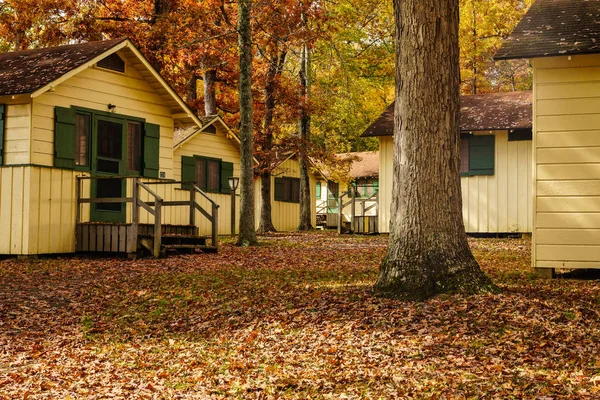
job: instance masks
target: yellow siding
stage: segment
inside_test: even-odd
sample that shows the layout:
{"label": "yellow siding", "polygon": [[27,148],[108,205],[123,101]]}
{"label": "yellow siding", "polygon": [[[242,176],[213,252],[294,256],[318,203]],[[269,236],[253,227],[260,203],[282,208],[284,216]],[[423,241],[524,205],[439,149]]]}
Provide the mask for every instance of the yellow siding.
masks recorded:
{"label": "yellow siding", "polygon": [[[494,131],[495,139],[495,164],[494,175],[466,177],[461,177],[463,220],[467,233],[488,233],[531,232],[533,228],[532,165],[532,141],[508,141],[508,131]],[[389,232],[389,216],[392,198],[393,154],[393,142],[391,137],[380,137],[380,232]],[[491,134],[487,132],[479,134]]]}
{"label": "yellow siding", "polygon": [[[217,158],[234,164],[234,176],[240,177],[240,161],[239,144],[233,139],[228,137],[222,126],[218,123],[216,134],[200,132],[182,144],[174,150],[173,163],[174,179],[178,181],[181,180],[181,156],[197,156]],[[219,234],[231,234],[231,194],[208,193],[212,200],[219,204],[219,226],[218,230]],[[189,223],[189,213],[187,208],[180,206],[177,210],[173,209],[171,219],[174,223]],[[200,228],[201,234],[210,234],[210,228],[206,219],[197,212],[196,217],[196,221]],[[189,191],[176,190],[175,195],[183,198],[180,200],[189,199]],[[208,200],[202,199],[198,195],[197,200],[205,209],[210,210]],[[236,223],[239,217],[239,189],[236,201]],[[236,230],[240,228],[236,226]]]}
{"label": "yellow siding", "polygon": [[379,137],[379,142],[380,146],[379,151],[379,219],[378,224],[380,233],[389,233],[390,227],[390,214],[392,199],[393,173],[393,156],[394,152],[392,136]]}
{"label": "yellow siding", "polygon": [[[300,209],[299,204],[295,203],[278,201],[274,199],[274,176],[296,178],[300,178],[299,163],[296,159],[288,159],[275,169],[271,182],[271,188],[272,220],[275,227],[278,231],[293,231],[297,230],[299,223]],[[311,216],[313,228],[316,226],[316,192],[315,194],[316,178],[311,172],[310,176]],[[260,203],[261,199],[260,188],[260,180],[255,180],[255,209],[256,227],[260,220]]]}
{"label": "yellow siding", "polygon": [[0,169],[0,254],[27,254],[28,248],[27,237],[29,233],[28,218],[28,211],[31,206],[29,201],[30,191],[26,183],[29,177],[29,167],[4,167]]}
{"label": "yellow siding", "polygon": [[600,83],[600,55],[582,55],[582,56],[558,57],[534,60],[534,197],[535,227],[533,237],[532,263],[535,268],[600,268]]}
{"label": "yellow siding", "polygon": [[30,136],[31,114],[31,104],[9,104],[6,106],[5,119],[6,117],[4,138],[5,142],[4,151],[4,165],[21,165],[30,163]]}
{"label": "yellow siding", "polygon": [[34,99],[33,104],[33,119],[31,149],[31,164],[52,166],[54,162],[54,106],[65,107],[78,106],[101,111],[108,111],[107,104],[116,104],[116,114],[144,118],[147,122],[160,125],[160,171],[165,172],[166,178],[173,178],[172,148],[173,144],[173,122],[171,111],[164,103],[164,99],[151,87],[135,68],[126,68],[126,74],[113,72],[94,67],[85,70],[57,86],[54,91],[49,91]]}

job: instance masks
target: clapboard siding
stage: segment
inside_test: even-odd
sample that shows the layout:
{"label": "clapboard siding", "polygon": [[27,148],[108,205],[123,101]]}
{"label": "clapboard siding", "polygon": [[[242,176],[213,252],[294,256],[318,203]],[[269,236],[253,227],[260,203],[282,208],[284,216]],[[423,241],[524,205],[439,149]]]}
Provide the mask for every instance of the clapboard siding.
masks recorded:
{"label": "clapboard siding", "polygon": [[[531,232],[533,228],[532,165],[532,141],[508,141],[508,131],[494,131],[495,139],[495,164],[494,175],[482,176],[461,177],[463,222],[468,233],[509,233],[513,232],[524,233]],[[391,192],[393,165],[393,146],[391,137],[381,137],[380,142],[380,230],[384,232],[389,232],[389,217],[391,201]],[[491,132],[482,132],[477,135],[489,135]]]}
{"label": "clapboard siding", "polygon": [[[238,142],[234,139],[227,136],[228,134],[220,123],[215,123],[216,133],[199,132],[175,148],[173,158],[173,167],[175,179],[182,180],[182,164],[181,160],[182,156],[195,156],[216,158],[226,162],[232,162],[234,167],[233,176],[240,177],[240,155]],[[231,194],[208,193],[208,196],[220,206],[219,211],[219,223],[218,230],[219,234],[231,234]],[[201,234],[210,234],[210,228],[206,219],[197,213],[196,220],[200,228]],[[187,209],[181,208],[173,212],[178,213],[184,212],[183,215],[177,215],[174,221],[185,221],[189,220]],[[236,231],[239,230],[238,224],[239,212],[239,190],[238,188],[236,199]],[[197,200],[206,210],[210,211],[210,206],[207,200],[198,195]],[[180,195],[189,198],[189,191],[175,190]]]}
{"label": "clapboard siding", "polygon": [[[274,177],[271,177],[271,190],[272,220],[273,224],[278,231],[296,231],[299,225],[300,209],[299,204],[295,203],[278,201],[274,200]],[[278,166],[273,173],[274,176],[283,177],[300,178],[299,163],[296,159],[292,158],[287,160]],[[316,227],[316,196],[315,192],[316,178],[311,172],[310,177],[310,184],[311,224]],[[260,186],[260,179],[255,180],[255,209],[256,227],[260,220],[260,205],[261,199]]]}
{"label": "clapboard siding", "polygon": [[[165,105],[165,101],[135,68],[126,68],[126,74],[117,73],[93,67],[85,70],[61,83],[53,91],[49,91],[34,99],[33,104],[33,118],[31,152],[31,162],[35,164],[52,166],[54,161],[54,110],[56,106],[64,107],[77,106],[102,111],[108,111],[107,104],[116,104],[116,114],[144,118],[147,122],[160,125],[160,146],[159,155],[160,171],[165,173],[165,178],[173,178],[173,158],[172,153],[174,124],[170,108]],[[122,50],[124,57],[129,50]]]}
{"label": "clapboard siding", "polygon": [[31,104],[7,104],[5,113],[4,152],[4,165],[11,165],[26,164],[30,163],[30,136],[31,114]]}
{"label": "clapboard siding", "polygon": [[534,153],[535,175],[535,226],[533,238],[532,265],[539,268],[600,268],[600,55],[581,55],[568,57],[557,57],[534,60]]}
{"label": "clapboard siding", "polygon": [[26,184],[29,172],[27,167],[2,167],[0,170],[0,254],[25,254],[28,250],[28,244],[26,239],[29,229],[27,222],[28,218],[27,212],[31,206],[29,202],[29,188]]}
{"label": "clapboard siding", "polygon": [[390,218],[392,198],[393,176],[393,156],[394,152],[392,136],[385,136],[379,138],[379,195],[379,221],[378,228],[381,233],[389,233],[390,229]]}

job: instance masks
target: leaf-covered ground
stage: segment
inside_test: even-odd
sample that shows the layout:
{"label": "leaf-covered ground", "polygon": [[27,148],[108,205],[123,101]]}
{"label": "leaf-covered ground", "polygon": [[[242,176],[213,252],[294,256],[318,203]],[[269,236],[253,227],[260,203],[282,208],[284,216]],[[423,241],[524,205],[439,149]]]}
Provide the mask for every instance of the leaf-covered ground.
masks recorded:
{"label": "leaf-covered ground", "polygon": [[444,296],[422,303],[409,303],[375,298],[369,293],[386,246],[386,238],[340,236],[330,233],[268,236],[259,248],[238,248],[226,243],[218,254],[179,256],[157,261],[78,257],[28,261],[0,260],[0,398],[12,399],[145,398],[479,398],[600,398],[600,283],[596,280],[557,279],[552,281],[534,278],[529,265],[530,241],[510,239],[472,239],[471,246],[483,268],[503,290],[502,294],[471,297]]}

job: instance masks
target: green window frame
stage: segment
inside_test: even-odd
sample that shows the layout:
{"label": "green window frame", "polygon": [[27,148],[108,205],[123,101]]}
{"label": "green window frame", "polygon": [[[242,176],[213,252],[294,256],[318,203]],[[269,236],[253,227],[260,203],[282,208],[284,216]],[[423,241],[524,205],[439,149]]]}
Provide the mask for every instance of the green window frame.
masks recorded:
{"label": "green window frame", "polygon": [[319,199],[321,198],[322,193],[321,182],[319,181],[317,182],[316,183],[316,198]]}
{"label": "green window frame", "polygon": [[[142,176],[150,178],[159,178],[160,125],[148,123],[146,119],[74,106],[68,108],[56,106],[55,111],[54,150],[54,163],[55,167],[86,171],[91,171],[95,156],[92,151],[92,146],[97,134],[97,118],[108,118],[120,121],[124,127],[123,138],[125,146],[124,160],[126,164],[125,174],[129,176]],[[138,130],[130,131],[131,126],[139,126]],[[137,161],[130,157],[138,157]]]}
{"label": "green window frame", "polygon": [[274,191],[274,200],[276,201],[294,203],[300,203],[300,179],[291,177],[279,177],[275,178]]}
{"label": "green window frame", "polygon": [[193,155],[195,156],[182,156],[182,189],[187,190],[191,189],[189,182],[192,182],[204,192],[230,194],[231,191],[229,187],[228,178],[233,177],[234,163],[224,161],[221,159]]}
{"label": "green window frame", "polygon": [[462,177],[475,176],[490,176],[495,174],[495,135],[480,135],[462,134],[460,147],[461,153],[460,173]]}

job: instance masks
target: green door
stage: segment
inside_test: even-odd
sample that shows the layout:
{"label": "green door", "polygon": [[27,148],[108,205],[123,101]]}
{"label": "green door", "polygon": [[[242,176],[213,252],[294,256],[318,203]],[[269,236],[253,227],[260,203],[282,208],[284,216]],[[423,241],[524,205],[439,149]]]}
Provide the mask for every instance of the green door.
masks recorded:
{"label": "green door", "polygon": [[[101,116],[96,116],[94,120],[94,127],[92,137],[92,176],[100,178],[92,181],[91,198],[126,198],[125,179],[108,177],[125,175],[126,141],[126,124],[124,120]],[[91,220],[98,222],[119,222],[124,223],[126,218],[126,210],[125,203],[97,203],[91,205]]]}
{"label": "green door", "polygon": [[339,188],[339,184],[335,182],[328,181],[327,185],[328,193],[328,198],[327,200],[328,204],[328,208],[327,212],[330,213],[334,213],[334,214],[338,212],[338,202]]}

